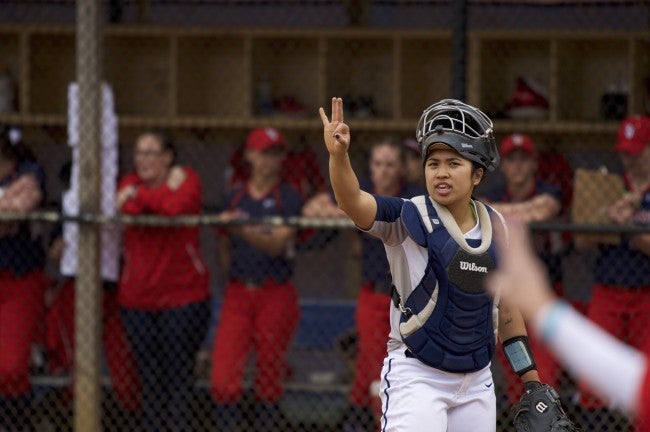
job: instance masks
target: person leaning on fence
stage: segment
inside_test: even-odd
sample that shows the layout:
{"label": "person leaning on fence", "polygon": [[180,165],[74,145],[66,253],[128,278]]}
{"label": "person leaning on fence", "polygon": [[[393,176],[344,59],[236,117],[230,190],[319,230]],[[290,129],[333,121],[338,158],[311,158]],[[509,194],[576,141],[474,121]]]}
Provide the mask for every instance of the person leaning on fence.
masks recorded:
{"label": "person leaning on fence", "polygon": [[[343,432],[370,431],[377,430],[379,415],[374,416],[376,409],[380,405],[378,394],[374,389],[379,383],[382,362],[385,355],[390,329],[391,281],[390,270],[382,241],[365,233],[359,236],[362,259],[362,281],[356,303],[355,318],[358,341],[355,358],[354,377],[349,396],[350,406],[343,419]],[[405,181],[404,149],[401,144],[393,142],[389,139],[381,139],[371,145],[369,155],[369,178],[362,181],[360,185],[361,189],[367,192],[388,196],[409,198],[427,193],[423,186]],[[308,202],[303,209],[303,215],[310,217],[326,217],[337,212],[343,217],[347,217],[337,206],[331,194],[326,201],[317,200],[317,205]]]}
{"label": "person leaning on fence", "polygon": [[[316,154],[303,135],[298,140],[288,147],[282,164],[281,177],[282,181],[292,186],[299,192],[301,199],[305,202],[314,196],[323,192],[325,188],[324,176]],[[245,159],[245,142],[231,154],[227,171],[226,183],[228,188],[239,187],[250,179],[250,165]],[[337,233],[332,230],[319,230],[315,228],[303,228],[296,231],[296,252],[321,248],[329,242]]]}
{"label": "person leaning on fence", "polygon": [[[502,140],[499,149],[501,158],[500,169],[504,177],[504,182],[489,189],[482,195],[482,200],[506,217],[515,219],[522,223],[542,222],[551,220],[560,214],[562,193],[557,186],[542,181],[538,175],[538,150],[532,138],[525,134],[515,133],[507,136]],[[557,292],[561,293],[561,271],[554,248],[553,237],[547,232],[535,234],[535,245],[538,253],[545,263]],[[538,369],[547,382],[556,388],[560,385],[561,369],[554,358],[543,345],[537,343],[537,339],[532,334],[529,339]],[[506,392],[509,404],[516,404],[523,390],[520,381],[508,366],[507,360],[500,350],[498,356],[503,368],[506,384]]]}
{"label": "person leaning on fence", "polygon": [[[222,227],[217,231],[222,265],[228,276],[211,355],[211,392],[216,404],[216,418],[220,430],[237,430],[244,421],[242,408],[243,376],[249,353],[254,348],[256,356],[254,387],[255,409],[255,422],[250,430],[283,430],[279,402],[283,393],[283,381],[288,369],[286,355],[299,321],[298,296],[292,280],[293,268],[290,253],[297,229],[287,225],[273,225],[261,223],[236,223]],[[258,219],[268,217],[290,217],[299,215],[302,203],[299,193],[281,179],[281,169],[286,150],[283,135],[274,127],[255,128],[248,134],[245,144],[244,157],[250,168],[250,178],[229,192],[223,201],[224,207],[220,220],[225,223],[240,219]]]}
{"label": "person leaning on fence", "polygon": [[[189,430],[193,413],[194,360],[208,329],[210,313],[208,273],[200,251],[198,226],[161,226],[127,225],[124,230],[124,257],[118,297],[127,334],[135,355],[142,383],[142,428],[147,431],[170,431]],[[118,185],[115,205],[125,215],[150,215],[168,217],[201,213],[202,186],[199,177],[193,169],[176,163],[176,152],[172,142],[163,132],[151,131],[139,135],[135,143],[134,156],[135,171],[122,177]]]}
{"label": "person leaning on fence", "polygon": [[343,116],[343,100],[333,97],[331,121],[321,107],[320,114],[324,128],[324,139],[329,155],[330,178],[338,205],[360,229],[378,237],[384,242],[394,286],[390,316],[391,328],[387,353],[381,374],[382,431],[418,431],[425,427],[430,431],[496,431],[496,399],[490,366],[498,335],[515,370],[531,389],[540,387],[539,378],[527,340],[524,322],[518,310],[505,302],[494,301],[485,290],[483,279],[498,263],[497,248],[492,236],[503,235],[505,224],[497,212],[470,197],[486,171],[498,167],[499,156],[492,134],[492,122],[480,110],[456,100],[446,99],[432,105],[423,112],[416,130],[416,136],[422,148],[422,158],[428,195],[407,199],[376,195],[362,191],[349,159],[350,133]]}
{"label": "person leaning on fence", "polygon": [[[41,239],[32,231],[30,223],[25,221],[0,221],[0,428],[24,427],[28,429],[31,385],[29,380],[31,347],[43,315],[45,279],[43,272],[45,253]],[[15,128],[5,128],[0,136],[0,212],[22,214],[37,210],[45,198],[45,174],[32,153],[24,144],[19,130]]]}
{"label": "person leaning on fence", "polygon": [[[636,432],[650,432],[650,340],[640,349],[629,345],[618,339],[558,297],[548,282],[545,266],[536,255],[524,226],[512,222],[509,238],[509,244],[501,258],[501,266],[488,280],[489,290],[517,306],[532,330],[550,349],[576,380],[588,383],[603,399],[607,404],[622,410],[630,416],[636,418]],[[595,428],[585,430],[622,430],[611,424],[602,423]],[[650,242],[649,234],[643,234],[639,242],[644,242],[646,253]]]}
{"label": "person leaning on fence", "polygon": [[[598,256],[595,266],[591,300],[587,314],[591,320],[616,337],[639,349],[650,342],[650,259],[650,232],[641,234],[623,235],[620,244],[596,244],[587,237],[576,236],[576,247],[583,250],[593,247],[598,247]],[[620,123],[615,150],[620,156],[624,169],[624,179],[627,193],[604,211],[612,224],[628,225],[633,224],[650,228],[650,116],[630,116]],[[581,386],[581,404],[584,410],[585,422],[596,428],[602,427],[601,421],[609,416],[607,405],[595,395],[585,386]]]}

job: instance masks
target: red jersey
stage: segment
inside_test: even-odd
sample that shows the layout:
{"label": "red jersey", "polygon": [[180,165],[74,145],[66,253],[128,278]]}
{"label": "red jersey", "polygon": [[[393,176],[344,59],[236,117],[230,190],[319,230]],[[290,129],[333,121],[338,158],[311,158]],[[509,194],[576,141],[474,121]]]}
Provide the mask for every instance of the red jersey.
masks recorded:
{"label": "red jersey", "polygon": [[[151,310],[157,310],[182,306],[208,298],[209,294],[208,272],[201,255],[199,240],[199,227],[138,226],[130,225],[125,227],[124,238],[124,265],[120,283],[119,303],[124,307]],[[200,213],[201,207],[201,196],[202,192],[200,180],[195,171],[185,167],[186,179],[176,190],[172,190],[165,184],[153,188],[142,183],[134,172],[126,176],[119,183],[118,190],[131,185],[137,185],[137,193],[123,205],[122,212],[129,215],[155,214],[165,216],[174,216]]]}

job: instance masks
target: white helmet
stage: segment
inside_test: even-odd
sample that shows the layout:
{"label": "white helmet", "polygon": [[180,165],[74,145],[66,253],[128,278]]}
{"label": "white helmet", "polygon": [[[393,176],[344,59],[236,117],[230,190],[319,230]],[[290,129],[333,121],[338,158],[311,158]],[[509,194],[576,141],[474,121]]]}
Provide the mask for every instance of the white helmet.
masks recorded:
{"label": "white helmet", "polygon": [[466,158],[479,164],[489,171],[493,171],[499,165],[500,157],[493,134],[493,123],[483,112],[476,108],[455,99],[444,99],[432,105],[423,111],[416,130],[416,138],[420,146],[423,163],[427,156],[430,145],[436,143],[443,143],[449,146]]}

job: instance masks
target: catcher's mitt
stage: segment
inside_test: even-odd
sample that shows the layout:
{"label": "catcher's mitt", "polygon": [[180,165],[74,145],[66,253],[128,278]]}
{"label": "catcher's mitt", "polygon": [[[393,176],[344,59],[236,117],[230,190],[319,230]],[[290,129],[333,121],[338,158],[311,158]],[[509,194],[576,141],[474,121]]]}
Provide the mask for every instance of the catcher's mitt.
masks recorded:
{"label": "catcher's mitt", "polygon": [[563,409],[557,391],[551,386],[537,382],[526,382],[525,387],[526,391],[518,403],[512,408],[515,411],[513,423],[517,432],[576,432],[581,431],[568,418]]}

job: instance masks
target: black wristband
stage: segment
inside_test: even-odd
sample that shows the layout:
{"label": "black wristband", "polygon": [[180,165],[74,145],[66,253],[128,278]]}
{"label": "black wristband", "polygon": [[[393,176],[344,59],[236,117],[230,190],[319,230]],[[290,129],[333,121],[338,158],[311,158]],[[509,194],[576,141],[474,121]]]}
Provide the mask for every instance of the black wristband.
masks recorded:
{"label": "black wristband", "polygon": [[505,355],[513,371],[520,376],[531,370],[536,370],[536,365],[529,345],[528,336],[517,336],[503,342],[502,347]]}

